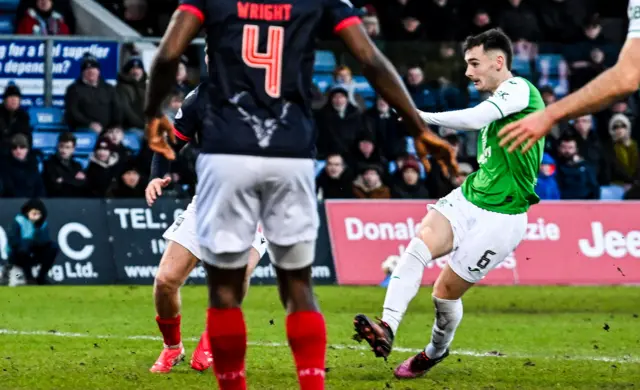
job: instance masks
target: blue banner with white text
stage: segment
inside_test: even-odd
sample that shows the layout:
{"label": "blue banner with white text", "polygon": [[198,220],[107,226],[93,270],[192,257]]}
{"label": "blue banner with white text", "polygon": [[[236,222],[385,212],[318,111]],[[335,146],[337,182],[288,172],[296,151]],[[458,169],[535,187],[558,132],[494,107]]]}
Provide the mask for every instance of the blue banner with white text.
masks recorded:
{"label": "blue banner with white text", "polygon": [[[8,84],[13,83],[20,88],[23,96],[22,106],[44,106],[45,52],[45,41],[37,38],[32,40],[0,40],[0,93]],[[65,41],[53,41],[53,106],[63,107],[66,88],[80,76],[82,59],[85,53],[90,53],[100,61],[102,79],[115,85],[119,68],[119,42]]]}

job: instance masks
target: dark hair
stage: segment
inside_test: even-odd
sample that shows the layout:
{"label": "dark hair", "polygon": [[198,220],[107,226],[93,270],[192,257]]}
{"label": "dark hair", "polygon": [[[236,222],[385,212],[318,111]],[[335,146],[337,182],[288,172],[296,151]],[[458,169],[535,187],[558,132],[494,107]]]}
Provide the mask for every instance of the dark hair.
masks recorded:
{"label": "dark hair", "polygon": [[27,216],[28,212],[34,209],[40,211],[42,216],[35,224],[36,227],[41,227],[46,220],[48,215],[47,209],[42,200],[36,198],[32,198],[22,205],[20,212],[25,216]]}
{"label": "dark hair", "polygon": [[71,142],[75,148],[77,140],[74,134],[70,132],[64,132],[59,135],[58,139],[58,143],[64,143]]}
{"label": "dark hair", "polygon": [[539,91],[541,94],[541,95],[546,93],[551,94],[555,96],[555,92],[552,86],[546,85],[539,89]]}
{"label": "dark hair", "polygon": [[513,52],[512,43],[509,37],[499,28],[494,28],[477,35],[467,37],[463,45],[463,51],[465,52],[475,47],[482,46],[484,51],[495,50],[499,50],[505,53],[506,57],[507,67],[508,71],[512,69]]}
{"label": "dark hair", "polygon": [[340,157],[341,160],[344,164],[344,159],[341,153],[337,152],[329,152],[326,157],[326,161],[327,161],[332,157]]}
{"label": "dark hair", "polygon": [[577,139],[575,135],[570,131],[567,131],[562,134],[561,135],[558,141],[560,142],[558,143],[569,142],[576,142],[577,144]]}

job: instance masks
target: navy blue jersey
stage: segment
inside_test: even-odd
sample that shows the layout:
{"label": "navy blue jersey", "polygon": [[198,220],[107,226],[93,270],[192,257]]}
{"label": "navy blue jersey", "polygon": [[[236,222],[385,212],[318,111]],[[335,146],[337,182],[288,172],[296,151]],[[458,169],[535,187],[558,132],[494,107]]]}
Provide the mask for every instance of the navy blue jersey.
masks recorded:
{"label": "navy blue jersey", "polygon": [[[200,84],[186,96],[181,107],[175,117],[174,126],[174,133],[177,138],[188,143],[192,143],[192,145],[197,147],[202,136],[202,132],[204,115],[209,98],[206,92],[206,87]],[[203,88],[205,92],[200,92]]]}
{"label": "navy blue jersey", "polygon": [[180,9],[191,12],[201,19],[207,35],[209,62],[209,80],[207,88],[211,103],[205,113],[201,143],[203,153],[238,154],[279,157],[312,158],[315,153],[315,130],[311,110],[311,91],[316,33],[328,26],[336,31],[361,21],[349,0],[254,0],[250,2],[233,0],[181,0]]}

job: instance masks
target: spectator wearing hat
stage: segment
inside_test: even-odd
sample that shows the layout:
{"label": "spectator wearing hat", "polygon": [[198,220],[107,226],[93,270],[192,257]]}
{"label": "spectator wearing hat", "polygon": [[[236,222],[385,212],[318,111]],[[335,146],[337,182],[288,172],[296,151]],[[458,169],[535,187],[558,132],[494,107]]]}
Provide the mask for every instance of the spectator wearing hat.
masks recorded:
{"label": "spectator wearing hat", "polygon": [[29,140],[31,137],[30,118],[28,113],[25,109],[21,107],[21,91],[16,85],[10,84],[5,89],[3,95],[3,102],[0,106],[0,155],[8,153],[10,146],[10,139],[16,134],[25,134]]}
{"label": "spectator wearing hat", "polygon": [[107,198],[144,198],[145,194],[146,182],[141,179],[141,175],[133,161],[129,161],[125,166],[119,176],[111,185],[106,194]]}
{"label": "spectator wearing hat", "polygon": [[145,120],[143,111],[143,107],[145,99],[147,80],[147,76],[141,58],[136,56],[131,58],[126,62],[118,76],[118,82],[116,88],[122,110],[122,127],[125,129],[137,129],[141,133],[145,126]]}
{"label": "spectator wearing hat", "polygon": [[544,153],[539,170],[537,182],[535,188],[536,194],[543,200],[560,200],[560,191],[556,179],[556,164],[554,159],[548,154]]}
{"label": "spectator wearing hat", "polygon": [[100,65],[97,58],[87,53],[84,57],[81,66],[81,76],[67,88],[65,99],[65,115],[67,123],[72,129],[90,128],[98,134],[107,129],[121,125],[122,119],[122,113],[115,88],[100,77]]}
{"label": "spectator wearing hat", "polygon": [[343,86],[335,86],[330,91],[328,97],[328,101],[325,105],[318,113],[317,121],[318,131],[318,138],[317,145],[319,158],[324,158],[330,152],[340,153],[347,161],[350,161],[352,148],[357,138],[364,130],[364,121],[362,116],[356,107],[349,102],[348,97],[348,92]]}
{"label": "spectator wearing hat", "polygon": [[634,183],[640,180],[640,154],[637,142],[631,138],[631,123],[629,119],[626,115],[617,113],[613,115],[608,125],[611,138],[613,142],[609,149],[609,159],[611,162],[611,183],[628,189]]}
{"label": "spectator wearing hat", "polygon": [[88,196],[101,198],[105,196],[108,189],[119,172],[119,157],[115,150],[114,145],[105,137],[101,137],[95,144],[94,151],[90,156],[90,162],[86,172],[87,180],[87,184]]}
{"label": "spectator wearing hat", "polygon": [[119,127],[114,127],[103,133],[104,137],[108,139],[111,143],[113,148],[113,152],[118,153],[118,162],[119,168],[124,168],[124,165],[128,163],[132,159],[136,159],[135,153],[133,150],[124,145],[124,131]]}
{"label": "spectator wearing hat", "polygon": [[372,5],[367,5],[363,8],[364,14],[361,19],[364,27],[368,35],[374,40],[378,40],[383,39],[380,27],[380,22],[378,18],[377,13],[375,9]]}
{"label": "spectator wearing hat", "polygon": [[[42,285],[49,284],[47,274],[52,267],[59,251],[56,243],[50,236],[47,220],[47,210],[44,204],[40,199],[35,198],[26,202],[21,208],[20,212],[15,217],[8,233],[8,258],[9,268],[16,266],[22,269],[27,283]],[[32,267],[40,266],[37,277],[33,277]],[[7,269],[3,274],[8,275]]]}
{"label": "spectator wearing hat", "polygon": [[383,171],[381,166],[373,164],[363,167],[360,174],[353,183],[353,193],[355,198],[364,199],[391,199],[391,194],[390,189],[382,182],[382,175]]}
{"label": "spectator wearing hat", "polygon": [[405,161],[400,170],[402,180],[393,184],[391,192],[393,198],[400,199],[427,199],[429,195],[424,183],[420,178],[420,169],[419,164],[415,159],[410,159]]}
{"label": "spectator wearing hat", "polygon": [[76,137],[70,132],[60,133],[58,138],[57,149],[56,153],[48,158],[44,163],[42,175],[48,197],[80,197],[84,196],[84,189],[86,181],[86,176],[80,163],[73,158],[76,145]]}
{"label": "spectator wearing hat", "polygon": [[17,27],[16,34],[43,36],[56,35],[70,35],[70,28],[66,23],[62,15],[53,9],[53,0],[35,0],[35,7],[28,8],[25,14],[19,22]]}
{"label": "spectator wearing hat", "polygon": [[360,171],[362,167],[370,165],[377,165],[383,168],[382,177],[386,179],[387,171],[384,167],[388,166],[387,160],[383,157],[381,152],[375,144],[373,136],[367,132],[363,132],[356,140],[352,148],[351,159],[347,164],[352,167],[357,171]]}
{"label": "spectator wearing hat", "polygon": [[5,197],[22,198],[45,197],[45,192],[44,186],[38,169],[38,164],[35,158],[31,156],[29,143],[27,137],[23,134],[15,134],[11,140],[11,150],[10,154],[0,166]]}

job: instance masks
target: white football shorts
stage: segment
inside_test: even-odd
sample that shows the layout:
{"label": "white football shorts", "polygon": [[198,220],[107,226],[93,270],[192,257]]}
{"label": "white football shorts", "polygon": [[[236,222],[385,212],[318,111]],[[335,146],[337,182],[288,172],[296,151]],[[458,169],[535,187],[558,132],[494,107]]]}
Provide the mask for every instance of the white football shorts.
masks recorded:
{"label": "white football shorts", "polygon": [[[198,240],[196,228],[196,195],[192,200],[184,211],[163,234],[163,238],[177,243],[187,249],[198,259],[202,259],[200,247]],[[262,258],[267,248],[267,242],[259,227],[256,232],[251,246],[256,249]]]}
{"label": "white football shorts", "polygon": [[506,259],[515,249],[523,239],[526,231],[527,217],[526,213],[512,215],[498,213],[479,208],[467,200],[462,193],[461,189],[457,188],[434,204],[427,206],[429,210],[435,209],[446,217],[450,223],[454,234],[453,251],[449,257],[449,265],[454,272],[463,279],[471,283],[477,283],[485,277],[487,273]]}

